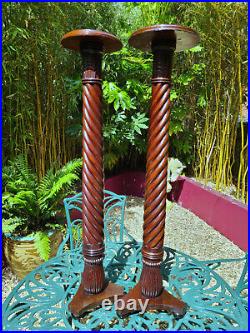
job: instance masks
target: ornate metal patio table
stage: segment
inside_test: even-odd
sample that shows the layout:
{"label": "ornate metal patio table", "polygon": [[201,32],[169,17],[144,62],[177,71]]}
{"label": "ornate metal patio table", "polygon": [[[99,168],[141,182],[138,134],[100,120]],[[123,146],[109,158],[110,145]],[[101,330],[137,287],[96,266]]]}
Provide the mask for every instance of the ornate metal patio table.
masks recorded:
{"label": "ornate metal patio table", "polygon": [[[80,284],[83,264],[82,249],[79,247],[74,250],[65,252],[45,263],[26,276],[14,289],[3,304],[3,329],[11,331],[18,330],[115,330],[221,330],[247,330],[247,317],[246,304],[240,294],[241,290],[246,288],[245,274],[237,290],[233,289],[212,269],[220,264],[220,261],[201,262],[179,251],[164,247],[164,257],[161,269],[165,288],[174,295],[181,298],[188,306],[187,312],[184,317],[177,319],[172,315],[162,312],[147,312],[143,314],[134,314],[124,319],[118,317],[113,305],[109,310],[99,308],[78,319],[74,318],[68,309],[68,305]],[[106,248],[106,256],[104,262],[104,267],[108,277],[111,281],[123,286],[126,292],[138,282],[142,270],[141,244],[134,241],[120,243],[110,243]]]}

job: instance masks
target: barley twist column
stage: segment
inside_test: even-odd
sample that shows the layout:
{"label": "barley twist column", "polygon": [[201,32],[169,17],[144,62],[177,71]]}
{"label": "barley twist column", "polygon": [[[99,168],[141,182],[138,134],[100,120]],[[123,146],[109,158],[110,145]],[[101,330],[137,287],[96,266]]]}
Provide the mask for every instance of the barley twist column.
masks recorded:
{"label": "barley twist column", "polygon": [[[137,310],[141,312],[139,299],[145,300],[149,299],[147,309],[162,310],[172,313],[178,317],[183,316],[186,311],[186,306],[184,302],[174,297],[163,288],[163,283],[160,268],[163,257],[163,248],[166,211],[167,187],[167,173],[169,142],[170,110],[170,95],[172,62],[174,51],[180,51],[195,46],[199,40],[198,34],[190,28],[174,25],[157,25],[138,30],[131,37],[129,41],[130,45],[144,51],[151,51],[153,55],[152,98],[152,102],[150,110],[150,121],[148,135],[147,162],[146,167],[146,181],[144,210],[143,243],[142,253],[143,261],[143,267],[140,280],[136,286],[126,295],[121,298],[128,304],[130,299],[137,299]],[[117,312],[122,317],[129,315],[132,311],[126,306],[125,309]]]}
{"label": "barley twist column", "polygon": [[84,270],[82,278],[84,290],[88,293],[96,294],[103,290],[105,285],[104,269],[102,263],[104,254],[103,233],[103,162],[102,158],[103,154],[102,125],[101,100],[101,82],[100,77],[101,53],[97,43],[85,44],[82,52],[84,64],[82,84],[83,82],[83,116],[82,121],[83,127],[82,150],[83,161],[82,178],[82,207],[83,229],[83,252],[85,263]]}
{"label": "barley twist column", "polygon": [[144,229],[143,238],[144,242],[143,251],[143,263],[144,267],[141,279],[142,293],[148,297],[154,297],[159,295],[162,291],[162,278],[160,272],[160,266],[163,254],[163,250],[164,230],[166,214],[167,184],[167,170],[169,142],[170,108],[170,90],[171,64],[174,48],[169,46],[158,48],[153,46],[154,62],[152,85],[152,103],[150,111],[150,123],[149,128],[146,173],[145,204],[144,205]]}
{"label": "barley twist column", "polygon": [[101,65],[103,52],[111,52],[119,50],[122,46],[121,42],[114,36],[108,33],[92,30],[85,29],[83,30],[75,30],[65,35],[62,40],[62,45],[66,48],[72,49],[80,52],[83,62],[83,75],[82,79],[83,89],[82,97],[83,101],[82,116],[82,154],[83,158],[82,179],[82,226],[84,269],[80,286],[69,307],[74,316],[78,317],[90,309],[100,304],[102,300],[123,294],[123,288],[106,281],[103,265],[104,254],[103,211],[103,181],[104,177],[103,170],[103,149],[102,126],[102,108],[101,104],[102,94]]}

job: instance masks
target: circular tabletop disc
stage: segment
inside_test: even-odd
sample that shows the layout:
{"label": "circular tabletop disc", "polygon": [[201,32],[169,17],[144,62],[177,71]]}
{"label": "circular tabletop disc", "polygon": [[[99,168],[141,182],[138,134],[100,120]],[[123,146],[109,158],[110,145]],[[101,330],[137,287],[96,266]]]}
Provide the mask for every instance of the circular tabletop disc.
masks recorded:
{"label": "circular tabletop disc", "polygon": [[199,43],[199,35],[191,28],[178,25],[159,24],[161,25],[155,25],[147,27],[140,29],[133,33],[129,40],[130,45],[143,51],[151,51],[151,47],[152,41],[166,41],[166,43],[169,41],[176,41],[176,47],[175,51],[178,52],[191,48],[195,46]]}
{"label": "circular tabletop disc", "polygon": [[80,51],[80,44],[83,40],[96,42],[100,42],[103,46],[103,52],[109,53],[117,51],[121,49],[122,48],[122,44],[120,40],[113,35],[109,33],[101,31],[88,29],[77,29],[79,30],[74,30],[64,35],[61,41],[61,43],[63,47],[77,51]]}

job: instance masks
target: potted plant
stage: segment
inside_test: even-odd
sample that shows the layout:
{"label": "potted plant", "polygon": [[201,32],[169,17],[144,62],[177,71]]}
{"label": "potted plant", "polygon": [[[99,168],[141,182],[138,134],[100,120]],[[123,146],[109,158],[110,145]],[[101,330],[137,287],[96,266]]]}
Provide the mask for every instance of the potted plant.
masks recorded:
{"label": "potted plant", "polygon": [[74,184],[79,180],[79,173],[81,169],[82,163],[81,159],[74,160],[69,162],[59,170],[50,169],[41,180],[37,176],[29,167],[27,159],[23,156],[19,154],[14,161],[10,161],[8,165],[3,168],[3,176],[2,213],[3,217],[2,222],[2,231],[4,235],[4,253],[12,271],[21,279],[36,267],[56,254],[57,249],[62,240],[62,232],[63,224],[60,224],[58,217],[62,215],[63,209],[62,200],[70,194],[75,193],[72,189]]}

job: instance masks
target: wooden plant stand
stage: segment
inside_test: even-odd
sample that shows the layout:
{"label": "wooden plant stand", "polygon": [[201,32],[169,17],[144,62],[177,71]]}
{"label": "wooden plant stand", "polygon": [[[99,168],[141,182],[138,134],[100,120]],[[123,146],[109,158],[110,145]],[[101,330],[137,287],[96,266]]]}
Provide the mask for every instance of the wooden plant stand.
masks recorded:
{"label": "wooden plant stand", "polygon": [[[157,25],[141,29],[132,34],[129,40],[130,45],[143,51],[151,51],[153,55],[152,98],[152,103],[150,111],[150,122],[148,136],[146,175],[145,201],[144,208],[143,245],[142,251],[143,261],[143,267],[139,283],[122,298],[127,305],[131,299],[140,300],[150,299],[146,310],[164,310],[173,314],[178,317],[184,316],[186,309],[186,304],[182,301],[174,297],[163,288],[163,282],[160,267],[163,257],[164,232],[166,213],[167,185],[167,174],[169,141],[171,76],[172,62],[174,51],[178,52],[195,46],[199,41],[199,37],[197,33],[190,28],[174,25]],[[125,306],[124,310],[116,311],[120,317],[125,317],[135,311],[130,309]],[[136,311],[141,311],[139,302],[137,300],[137,307]]]}
{"label": "wooden plant stand", "polygon": [[75,317],[81,316],[84,312],[88,311],[101,304],[102,300],[107,298],[111,299],[116,295],[123,295],[123,288],[113,283],[106,281],[103,267],[104,251],[104,236],[103,229],[104,225],[103,216],[103,181],[104,177],[103,172],[103,158],[102,115],[101,98],[102,100],[101,74],[102,52],[113,52],[121,49],[122,45],[120,41],[114,36],[105,32],[86,29],[82,30],[75,30],[64,35],[61,42],[63,47],[80,52],[83,62],[83,75],[82,79],[83,89],[83,115],[82,120],[83,124],[82,131],[82,154],[83,158],[82,181],[82,213],[84,270],[82,274],[82,280],[79,288],[69,305],[69,309]]}

